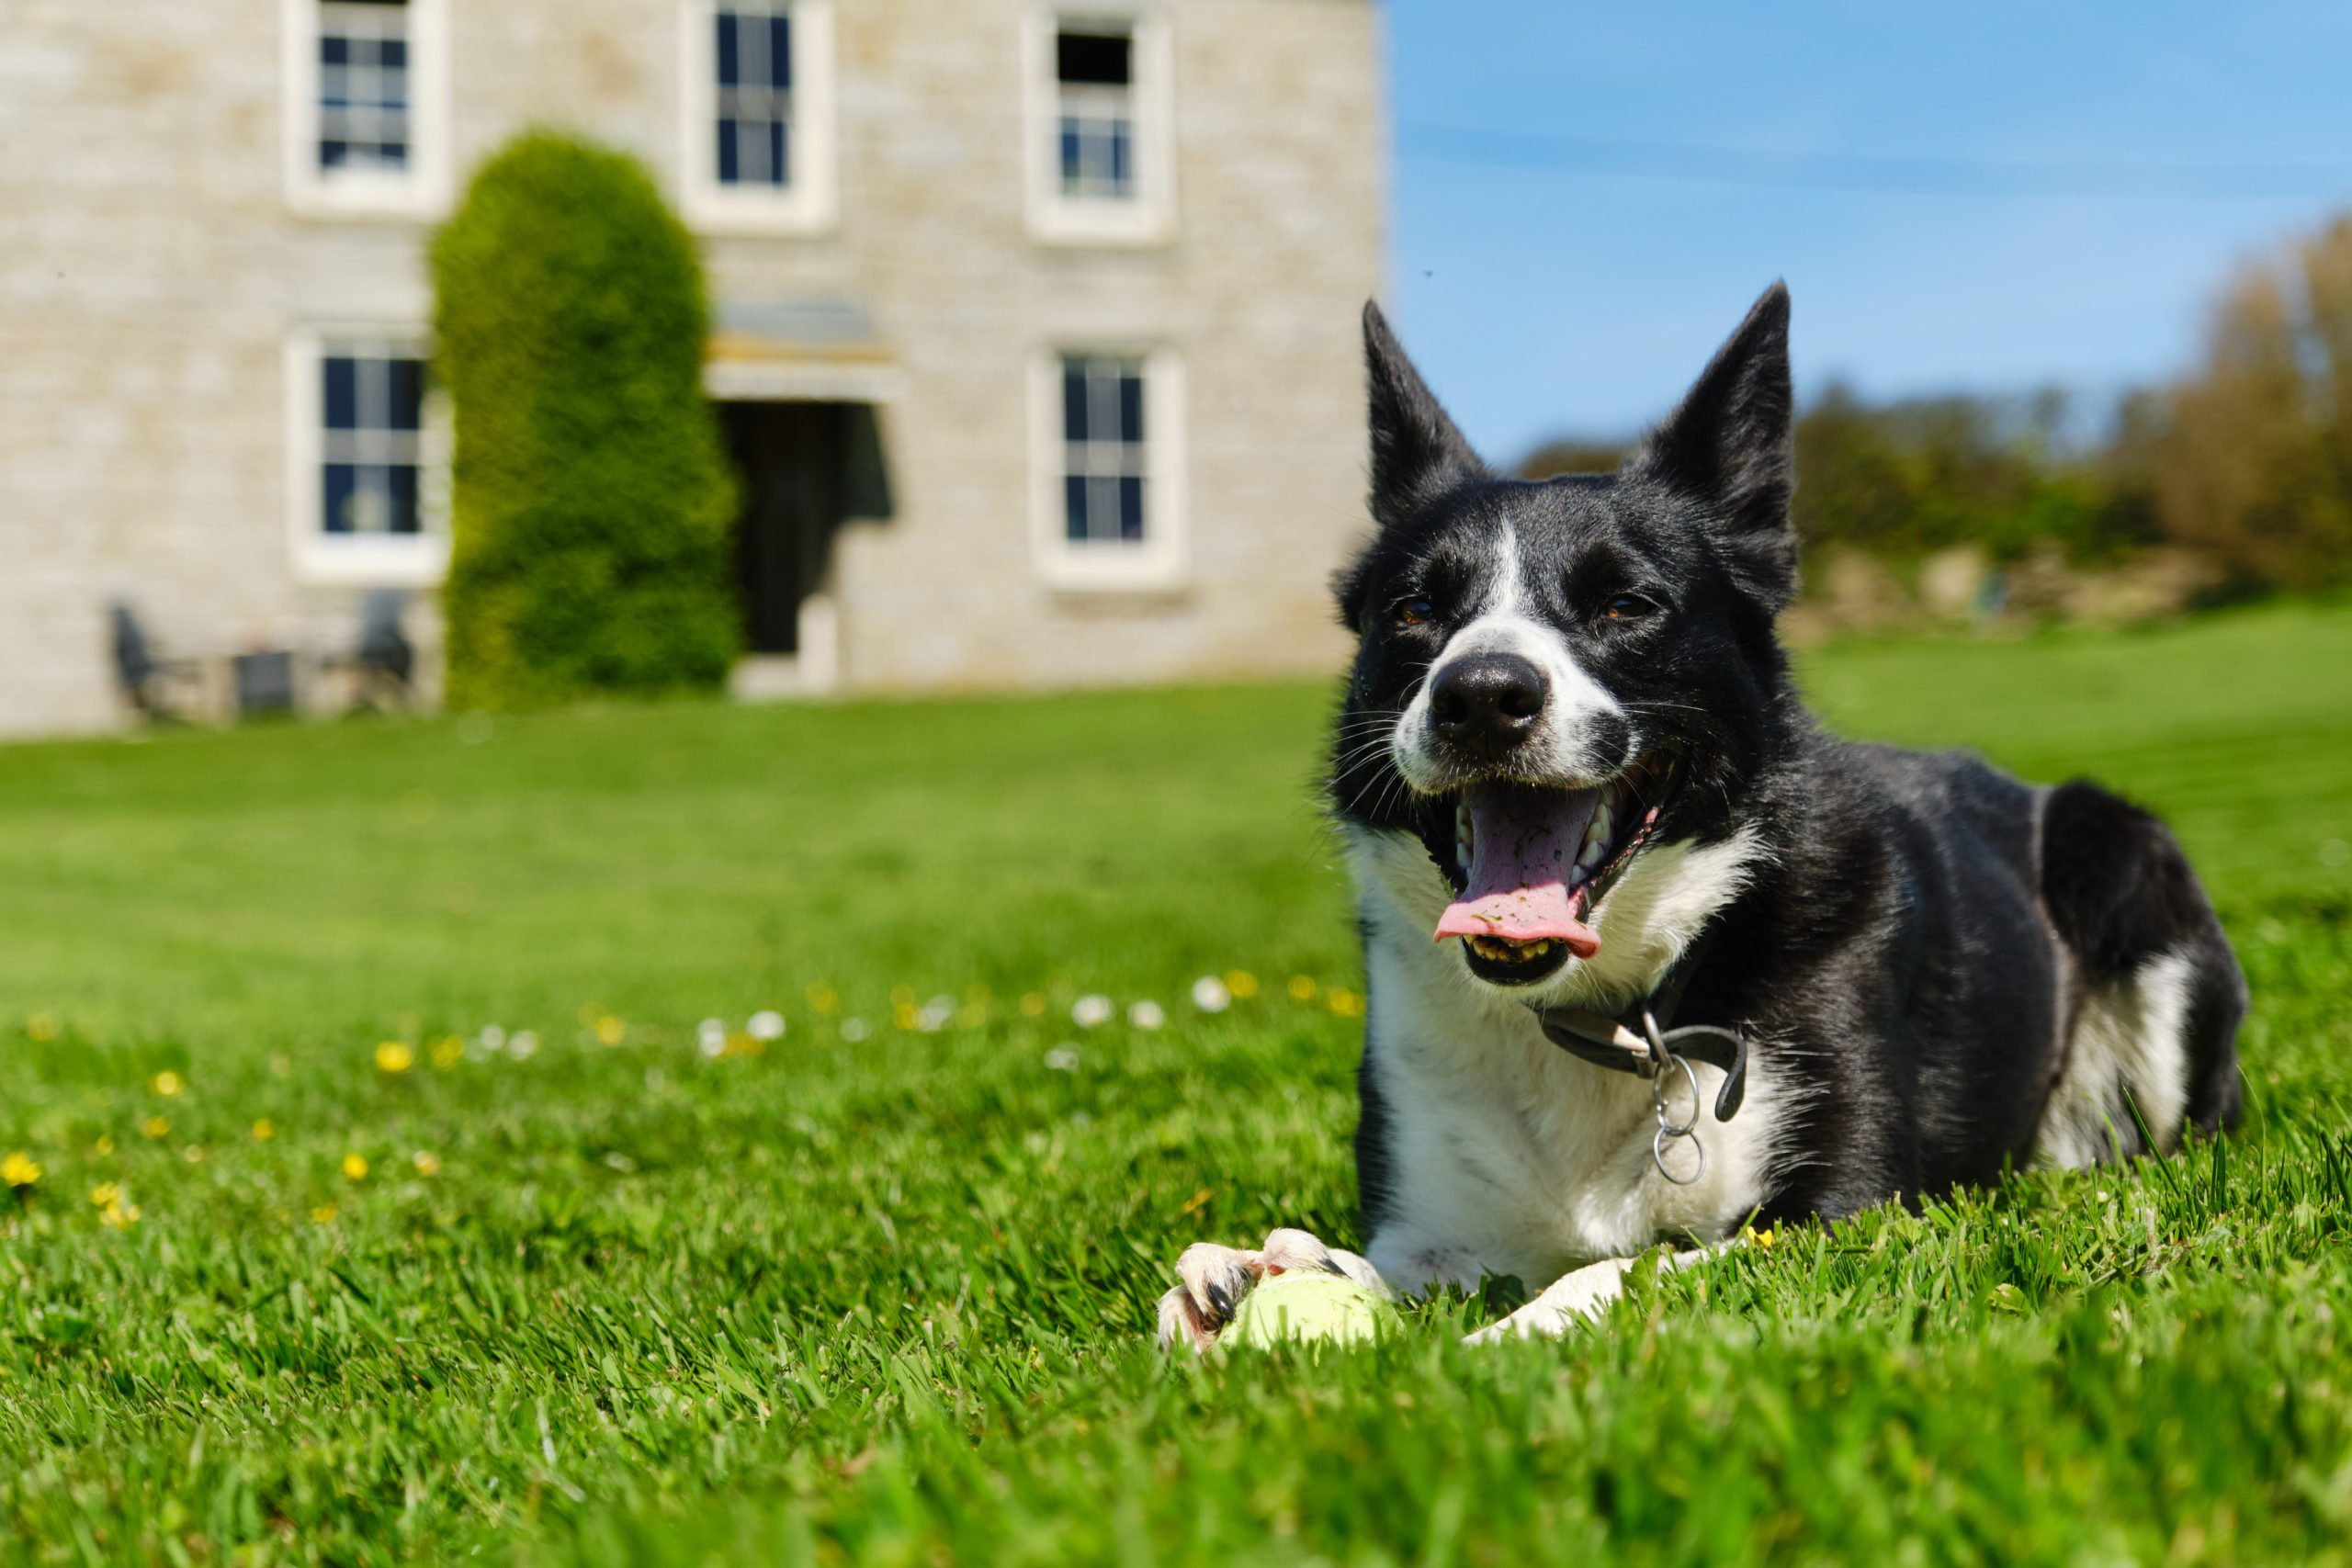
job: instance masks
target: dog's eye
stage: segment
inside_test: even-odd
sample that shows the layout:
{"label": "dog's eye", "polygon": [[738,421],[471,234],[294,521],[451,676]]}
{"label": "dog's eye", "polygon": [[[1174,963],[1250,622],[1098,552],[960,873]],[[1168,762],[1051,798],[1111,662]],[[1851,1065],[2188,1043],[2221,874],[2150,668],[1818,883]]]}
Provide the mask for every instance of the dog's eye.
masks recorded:
{"label": "dog's eye", "polygon": [[1433,619],[1436,613],[1433,604],[1426,596],[1413,596],[1401,601],[1394,607],[1395,617],[1401,624],[1407,626],[1420,626]]}
{"label": "dog's eye", "polygon": [[1611,621],[1627,621],[1640,618],[1653,613],[1657,606],[1636,594],[1622,593],[1611,598],[1605,606],[1605,615]]}

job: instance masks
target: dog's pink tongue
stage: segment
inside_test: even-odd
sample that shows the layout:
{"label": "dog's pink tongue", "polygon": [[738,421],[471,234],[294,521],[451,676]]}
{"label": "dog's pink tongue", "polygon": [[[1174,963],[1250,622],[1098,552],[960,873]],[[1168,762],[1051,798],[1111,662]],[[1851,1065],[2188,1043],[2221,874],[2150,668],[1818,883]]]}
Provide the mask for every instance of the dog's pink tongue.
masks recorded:
{"label": "dog's pink tongue", "polygon": [[1548,939],[1563,941],[1578,958],[1589,958],[1599,950],[1599,936],[1580,920],[1581,894],[1572,895],[1568,886],[1577,850],[1600,799],[1600,790],[1565,791],[1504,784],[1477,787],[1468,793],[1474,852],[1463,896],[1446,908],[1435,931],[1435,941],[1455,936],[1485,935],[1520,941]]}

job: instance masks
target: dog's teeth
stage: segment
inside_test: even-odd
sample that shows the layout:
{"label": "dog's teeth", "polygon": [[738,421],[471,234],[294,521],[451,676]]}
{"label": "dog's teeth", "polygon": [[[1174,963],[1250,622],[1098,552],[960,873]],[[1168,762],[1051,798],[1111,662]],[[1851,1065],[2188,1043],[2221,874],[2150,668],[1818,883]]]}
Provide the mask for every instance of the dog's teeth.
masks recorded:
{"label": "dog's teeth", "polygon": [[1466,874],[1470,869],[1475,846],[1471,815],[1465,802],[1457,804],[1456,840],[1457,856],[1460,869]]}
{"label": "dog's teeth", "polygon": [[1605,803],[1598,807],[1586,833],[1577,856],[1577,865],[1588,868],[1597,867],[1605,857],[1612,836],[1613,825],[1610,807]]}

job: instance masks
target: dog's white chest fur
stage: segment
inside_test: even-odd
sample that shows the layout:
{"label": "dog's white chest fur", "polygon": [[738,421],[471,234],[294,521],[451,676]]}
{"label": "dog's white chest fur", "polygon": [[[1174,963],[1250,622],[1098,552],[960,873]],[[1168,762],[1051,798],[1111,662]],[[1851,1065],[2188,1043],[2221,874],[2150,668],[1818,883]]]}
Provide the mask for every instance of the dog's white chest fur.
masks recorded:
{"label": "dog's white chest fur", "polygon": [[[1367,936],[1368,1062],[1387,1116],[1387,1199],[1365,1253],[1389,1283],[1408,1290],[1442,1282],[1474,1288],[1483,1274],[1513,1275],[1537,1287],[1579,1263],[1628,1255],[1664,1238],[1719,1239],[1767,1195],[1772,1130],[1782,1112],[1769,1069],[1751,1058],[1745,1104],[1728,1124],[1712,1115],[1721,1073],[1695,1064],[1701,1105],[1696,1133],[1706,1164],[1696,1180],[1679,1186],[1662,1176],[1651,1154],[1657,1122],[1647,1082],[1583,1062],[1548,1042],[1528,1003],[1600,1002],[1647,994],[1711,916],[1742,884],[1754,850],[1745,839],[1699,849],[1664,845],[1641,857],[1594,919],[1602,949],[1521,1000],[1473,979],[1452,943],[1433,944],[1430,934],[1445,895],[1419,842],[1401,835],[1352,831],[1350,839]],[[1686,1092],[1677,1086],[1671,1108],[1679,1121],[1690,1115]],[[1679,1175],[1691,1162],[1683,1149],[1668,1156]]]}

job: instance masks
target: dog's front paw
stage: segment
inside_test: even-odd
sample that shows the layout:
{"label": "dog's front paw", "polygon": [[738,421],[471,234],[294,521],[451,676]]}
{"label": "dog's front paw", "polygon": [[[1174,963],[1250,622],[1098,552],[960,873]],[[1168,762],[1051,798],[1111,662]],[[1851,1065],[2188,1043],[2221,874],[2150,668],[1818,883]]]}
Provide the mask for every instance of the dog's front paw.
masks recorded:
{"label": "dog's front paw", "polygon": [[1283,1227],[1271,1233],[1260,1249],[1245,1250],[1202,1243],[1188,1247],[1176,1263],[1180,1284],[1167,1292],[1159,1301],[1158,1337],[1163,1348],[1185,1342],[1200,1351],[1212,1348],[1248,1292],[1265,1278],[1295,1270],[1312,1270],[1355,1275],[1365,1267],[1352,1254],[1336,1253],[1309,1233]]}
{"label": "dog's front paw", "polygon": [[1574,1270],[1508,1316],[1468,1336],[1467,1343],[1485,1344],[1509,1337],[1558,1337],[1578,1320],[1596,1320],[1623,1293],[1625,1274],[1634,1266],[1634,1258],[1611,1258]]}

